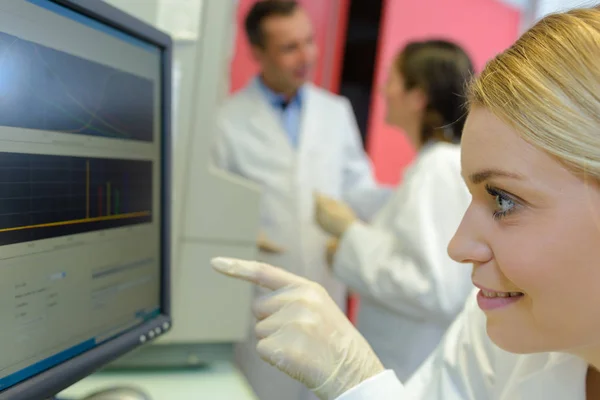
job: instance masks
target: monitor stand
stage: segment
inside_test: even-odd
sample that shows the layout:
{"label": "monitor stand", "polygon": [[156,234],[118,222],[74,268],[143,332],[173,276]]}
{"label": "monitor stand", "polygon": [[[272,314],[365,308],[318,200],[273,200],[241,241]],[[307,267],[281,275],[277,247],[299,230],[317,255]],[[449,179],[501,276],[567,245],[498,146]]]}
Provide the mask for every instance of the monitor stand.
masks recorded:
{"label": "monitor stand", "polygon": [[140,389],[132,386],[118,386],[110,388],[100,390],[85,397],[80,400],[151,400],[150,396],[146,393]]}
{"label": "monitor stand", "polygon": [[[117,386],[108,388],[97,391],[78,400],[152,400],[150,396],[141,389],[131,386]],[[53,397],[46,400],[62,400],[61,398]]]}

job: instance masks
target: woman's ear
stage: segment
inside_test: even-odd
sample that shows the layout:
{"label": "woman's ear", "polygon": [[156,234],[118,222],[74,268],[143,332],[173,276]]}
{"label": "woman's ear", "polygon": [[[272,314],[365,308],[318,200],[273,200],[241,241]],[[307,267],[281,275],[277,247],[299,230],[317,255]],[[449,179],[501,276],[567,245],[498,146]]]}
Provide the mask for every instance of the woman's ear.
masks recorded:
{"label": "woman's ear", "polygon": [[420,88],[413,88],[409,94],[409,100],[412,110],[418,112],[425,112],[427,108],[428,104],[428,97],[424,90]]}

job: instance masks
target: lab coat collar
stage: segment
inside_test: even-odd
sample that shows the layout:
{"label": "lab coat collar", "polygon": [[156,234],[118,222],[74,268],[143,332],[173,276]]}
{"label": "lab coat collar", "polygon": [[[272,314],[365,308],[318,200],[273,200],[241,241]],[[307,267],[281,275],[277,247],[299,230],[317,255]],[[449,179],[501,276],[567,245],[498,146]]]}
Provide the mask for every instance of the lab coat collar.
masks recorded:
{"label": "lab coat collar", "polygon": [[[282,103],[285,103],[286,98],[282,95],[273,91],[273,90],[266,86],[263,80],[259,74],[254,80],[254,85],[259,88],[260,91],[265,98],[272,106],[277,108],[280,107]],[[302,107],[304,100],[305,85],[299,88],[296,94],[288,103],[296,103]]]}
{"label": "lab coat collar", "polygon": [[428,140],[427,142],[422,145],[420,151],[418,152],[422,154],[424,153],[431,149],[435,144],[440,143],[436,140]]}
{"label": "lab coat collar", "polygon": [[556,399],[585,400],[585,382],[588,366],[586,362],[577,357],[562,353],[541,354],[523,357],[513,371],[514,385],[506,385],[512,389],[501,398],[509,399]]}
{"label": "lab coat collar", "polygon": [[252,128],[263,142],[270,142],[269,145],[281,152],[280,156],[287,159],[297,156],[300,164],[306,161],[310,164],[311,152],[315,146],[320,146],[323,138],[319,136],[320,128],[319,121],[329,117],[328,110],[323,108],[323,102],[320,102],[313,84],[307,82],[302,88],[301,94],[303,105],[301,111],[299,139],[297,148],[292,147],[281,124],[279,123],[275,108],[270,106],[269,102],[256,80],[247,86],[247,94],[253,99],[252,104],[253,108],[251,122]]}
{"label": "lab coat collar", "polygon": [[249,112],[250,116],[250,127],[254,133],[254,137],[266,144],[266,146],[278,149],[281,156],[285,158],[293,156],[294,151],[281,124],[278,119],[275,108],[269,103],[256,82],[253,82],[245,88],[245,94],[248,98],[249,102],[248,106],[252,108]]}

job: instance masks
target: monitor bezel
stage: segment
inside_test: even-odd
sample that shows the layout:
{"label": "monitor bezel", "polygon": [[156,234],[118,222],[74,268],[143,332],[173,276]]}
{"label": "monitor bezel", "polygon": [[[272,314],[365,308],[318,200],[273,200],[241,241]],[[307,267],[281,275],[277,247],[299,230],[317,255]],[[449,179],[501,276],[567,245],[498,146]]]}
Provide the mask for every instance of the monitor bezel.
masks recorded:
{"label": "monitor bezel", "polygon": [[0,392],[0,400],[23,400],[51,398],[64,389],[82,379],[119,357],[143,344],[142,335],[149,341],[148,335],[150,331],[154,332],[158,329],[164,333],[165,327],[171,328],[171,280],[170,276],[171,248],[171,200],[171,72],[173,48],[171,37],[144,22],[102,1],[76,0],[47,0],[63,6],[136,37],[160,48],[162,53],[162,102],[160,111],[162,116],[162,154],[161,177],[162,181],[161,204],[161,272],[162,276],[161,295],[161,315],[98,346],[93,349],[60,364]]}

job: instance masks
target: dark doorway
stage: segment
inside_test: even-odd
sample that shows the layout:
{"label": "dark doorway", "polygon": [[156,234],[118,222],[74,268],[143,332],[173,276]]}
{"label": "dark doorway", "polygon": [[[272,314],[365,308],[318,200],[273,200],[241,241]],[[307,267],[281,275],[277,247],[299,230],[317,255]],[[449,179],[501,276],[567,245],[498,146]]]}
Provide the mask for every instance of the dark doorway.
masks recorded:
{"label": "dark doorway", "polygon": [[382,12],[383,0],[351,0],[350,6],[347,36],[345,47],[340,90],[341,94],[349,99],[353,107],[364,144],[366,140],[367,128],[375,68],[375,64]]}

